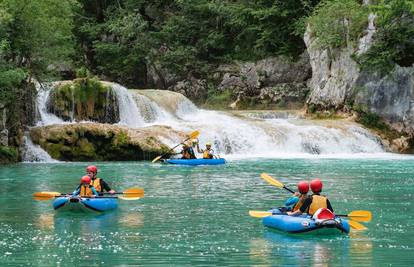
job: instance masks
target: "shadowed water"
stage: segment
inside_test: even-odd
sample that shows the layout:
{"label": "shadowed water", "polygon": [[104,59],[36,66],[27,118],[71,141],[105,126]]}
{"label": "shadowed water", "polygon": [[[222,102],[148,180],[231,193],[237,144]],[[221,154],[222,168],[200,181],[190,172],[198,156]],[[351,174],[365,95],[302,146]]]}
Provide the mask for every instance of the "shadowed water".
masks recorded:
{"label": "shadowed water", "polygon": [[[120,190],[135,186],[145,188],[145,198],[134,201],[120,200],[118,211],[101,215],[57,213],[51,208],[51,201],[33,201],[30,195],[36,191],[72,192],[87,163],[64,163],[22,164],[0,167],[0,266],[69,266],[173,265],[178,266],[209,265],[260,266],[389,266],[410,266],[414,260],[413,214],[414,160],[409,158],[404,160],[358,159],[286,159],[230,161],[226,166],[185,167],[145,163],[99,163],[100,173],[115,189]],[[373,221],[367,224],[369,231],[342,236],[287,235],[264,228],[260,219],[248,217],[248,210],[265,210],[279,205],[289,196],[287,192],[269,185],[259,178],[260,172],[267,172],[293,189],[298,180],[319,177],[324,181],[325,190],[337,212],[344,213],[359,209],[373,211]]]}

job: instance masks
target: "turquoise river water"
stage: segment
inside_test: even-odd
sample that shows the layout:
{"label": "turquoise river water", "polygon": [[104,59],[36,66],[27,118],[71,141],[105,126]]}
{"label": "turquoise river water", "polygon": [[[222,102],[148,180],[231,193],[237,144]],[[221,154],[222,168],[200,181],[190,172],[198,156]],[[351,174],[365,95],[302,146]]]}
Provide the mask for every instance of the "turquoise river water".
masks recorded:
{"label": "turquoise river water", "polygon": [[[265,159],[229,161],[225,166],[184,167],[145,163],[98,163],[100,174],[116,191],[132,187],[141,187],[145,189],[145,198],[132,201],[120,200],[116,211],[101,215],[60,213],[53,210],[51,201],[34,201],[31,196],[35,191],[72,192],[88,163],[53,163],[35,164],[25,163],[8,166],[0,166],[0,266],[104,266],[149,265],[192,266],[196,265],[235,266],[414,266],[414,229],[413,214],[414,158],[397,159]],[[281,205],[290,193],[269,185],[259,177],[261,172],[267,172],[293,189],[300,179],[322,178],[324,185],[324,193],[328,195],[335,210],[343,214],[358,209],[373,211],[373,220],[366,224],[368,230],[364,232],[353,232],[348,236],[289,235],[264,228],[260,219],[249,217],[248,210],[265,210]]]}

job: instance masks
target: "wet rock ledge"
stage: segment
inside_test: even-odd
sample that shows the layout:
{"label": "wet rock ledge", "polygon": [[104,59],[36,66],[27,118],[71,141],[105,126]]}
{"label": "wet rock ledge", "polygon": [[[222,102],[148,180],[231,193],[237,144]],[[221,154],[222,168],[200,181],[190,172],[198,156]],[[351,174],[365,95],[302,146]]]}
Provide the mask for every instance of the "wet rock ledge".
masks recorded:
{"label": "wet rock ledge", "polygon": [[30,135],[34,143],[39,145],[48,152],[51,157],[58,160],[69,161],[116,161],[139,160],[150,160],[161,154],[168,152],[168,147],[159,140],[159,137],[167,139],[185,137],[182,133],[173,130],[169,127],[165,126],[154,126],[137,129],[131,129],[127,127],[116,125],[93,123],[76,123],[78,124],[54,125],[31,128]]}

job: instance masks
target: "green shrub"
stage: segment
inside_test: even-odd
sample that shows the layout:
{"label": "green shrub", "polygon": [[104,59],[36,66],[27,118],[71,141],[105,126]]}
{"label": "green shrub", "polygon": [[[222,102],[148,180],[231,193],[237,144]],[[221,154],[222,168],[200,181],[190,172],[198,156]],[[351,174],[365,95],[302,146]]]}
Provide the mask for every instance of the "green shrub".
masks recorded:
{"label": "green shrub", "polygon": [[380,2],[382,3],[372,8],[377,15],[376,23],[377,31],[374,38],[374,42],[370,49],[357,60],[361,63],[363,69],[370,71],[376,71],[385,74],[390,71],[397,65],[409,67],[414,64],[414,4],[412,0],[389,0]]}
{"label": "green shrub", "polygon": [[349,42],[354,43],[360,36],[367,24],[368,13],[368,9],[355,0],[324,0],[319,4],[309,20],[313,32],[317,38],[317,44],[322,48],[337,48],[346,46]]}
{"label": "green shrub", "polygon": [[3,146],[0,145],[0,164],[3,163],[8,163],[17,162],[18,160],[18,152],[16,148]]}

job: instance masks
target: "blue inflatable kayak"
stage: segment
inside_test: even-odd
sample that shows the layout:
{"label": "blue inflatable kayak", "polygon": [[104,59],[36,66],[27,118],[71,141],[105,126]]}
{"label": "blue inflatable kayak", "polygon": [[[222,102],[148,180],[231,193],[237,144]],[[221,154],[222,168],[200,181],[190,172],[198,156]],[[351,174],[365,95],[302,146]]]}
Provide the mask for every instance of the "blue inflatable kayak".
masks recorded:
{"label": "blue inflatable kayak", "polygon": [[56,198],[53,202],[53,207],[55,210],[64,211],[64,210],[69,211],[79,211],[92,212],[90,211],[98,212],[102,212],[115,209],[117,208],[117,197],[104,197],[88,198],[84,198],[77,196],[69,196],[67,197],[60,197]]}
{"label": "blue inflatable kayak", "polygon": [[168,163],[170,164],[185,165],[218,165],[225,164],[225,159],[221,158],[217,158],[219,159],[168,159],[164,161]]}
{"label": "blue inflatable kayak", "polygon": [[307,215],[297,216],[291,216],[281,213],[279,209],[268,210],[274,215],[263,218],[263,224],[268,227],[282,231],[290,233],[297,233],[314,232],[320,234],[349,233],[350,229],[350,226],[347,220],[342,219],[339,217],[335,216],[331,213],[333,217],[327,216],[322,216],[317,219],[311,217]]}

